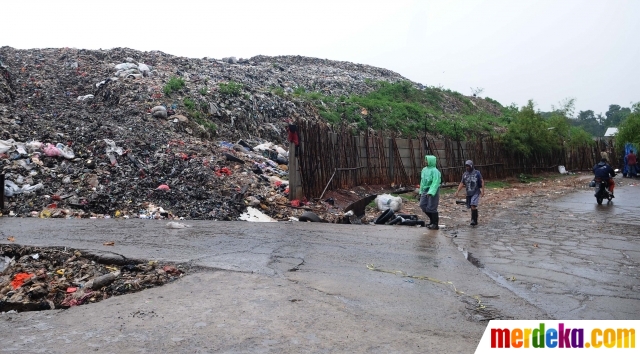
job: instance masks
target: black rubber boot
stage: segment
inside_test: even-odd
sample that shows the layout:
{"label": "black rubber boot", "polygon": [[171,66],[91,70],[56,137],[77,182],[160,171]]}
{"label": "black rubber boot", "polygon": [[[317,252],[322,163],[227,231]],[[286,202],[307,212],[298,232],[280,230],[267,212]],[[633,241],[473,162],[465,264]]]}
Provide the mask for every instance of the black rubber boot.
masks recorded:
{"label": "black rubber boot", "polygon": [[473,226],[477,225],[479,223],[477,222],[478,216],[478,210],[476,209],[477,210],[472,210],[472,219],[470,225]]}
{"label": "black rubber boot", "polygon": [[429,225],[428,223],[427,227],[433,224],[433,213],[425,213],[429,219]]}
{"label": "black rubber boot", "polygon": [[427,226],[430,229],[434,230],[438,230],[439,228],[438,224],[439,222],[439,215],[436,211],[436,213],[432,213],[433,217],[432,221],[433,223]]}

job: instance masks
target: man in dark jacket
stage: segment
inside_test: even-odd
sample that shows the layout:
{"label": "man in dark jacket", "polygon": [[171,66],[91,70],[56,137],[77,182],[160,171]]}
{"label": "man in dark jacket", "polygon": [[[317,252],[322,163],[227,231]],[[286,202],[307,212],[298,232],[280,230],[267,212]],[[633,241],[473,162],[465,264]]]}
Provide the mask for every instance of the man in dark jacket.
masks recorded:
{"label": "man in dark jacket", "polygon": [[466,170],[463,175],[461,181],[455,194],[456,199],[460,190],[464,187],[466,187],[466,205],[467,209],[471,209],[471,221],[470,225],[474,226],[478,224],[478,212],[477,208],[479,203],[480,197],[484,195],[484,181],[480,172],[474,168],[474,163],[470,160],[465,161],[465,168]]}
{"label": "man in dark jacket", "polygon": [[612,198],[614,198],[613,192],[614,190],[615,184],[612,177],[616,175],[612,167],[607,163],[607,159],[603,158],[599,163],[594,166],[593,170],[596,179],[600,178],[602,180],[608,181],[609,188]]}

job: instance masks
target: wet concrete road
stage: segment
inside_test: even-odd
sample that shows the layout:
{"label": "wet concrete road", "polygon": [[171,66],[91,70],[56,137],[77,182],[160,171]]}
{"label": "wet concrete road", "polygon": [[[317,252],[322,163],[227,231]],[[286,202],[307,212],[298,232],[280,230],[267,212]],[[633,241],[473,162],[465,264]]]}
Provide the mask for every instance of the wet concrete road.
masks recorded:
{"label": "wet concrete road", "polygon": [[488,275],[555,319],[640,319],[640,186],[636,184],[615,189],[616,198],[609,204],[597,205],[592,189],[580,191],[563,197],[558,201],[550,203],[544,198],[532,198],[520,203],[513,203],[514,207],[498,215],[487,226],[475,228],[459,228],[454,242],[467,250]]}
{"label": "wet concrete road", "polygon": [[[0,218],[0,236],[3,243],[10,234],[21,244],[73,247],[98,252],[112,252],[129,257],[189,262],[206,268],[169,285],[62,311],[0,315],[0,331],[4,340],[0,352],[62,352],[66,353],[107,352],[313,352],[473,352],[490,318],[544,318],[544,314],[505,288],[498,286],[479,269],[470,264],[445,233],[418,228],[383,226],[358,226],[304,223],[187,222],[192,228],[179,230],[165,229],[165,222],[146,220],[53,220]],[[389,270],[401,270],[410,274],[451,282],[454,286],[368,270],[368,262]],[[473,297],[456,293],[452,287],[478,297],[486,308],[481,308]],[[115,241],[115,247],[102,246],[105,241]]]}
{"label": "wet concrete road", "polygon": [[[204,269],[169,285],[66,310],[0,315],[1,352],[46,352],[59,353],[116,352],[120,353],[177,352],[380,352],[473,352],[489,319],[636,319],[640,318],[640,235],[638,225],[640,186],[617,189],[613,205],[596,206],[591,190],[575,193],[551,204],[542,198],[524,198],[490,222],[474,229],[428,231],[422,228],[382,226],[356,226],[304,223],[186,222],[194,227],[180,230],[165,229],[165,223],[148,220],[53,220],[0,218],[0,242],[13,235],[20,244],[76,247],[96,253],[111,252],[129,257],[191,263]],[[366,264],[452,282],[458,290],[478,297],[486,308],[480,308],[473,297],[457,294],[450,285],[367,270]],[[102,246],[105,241],[115,241],[115,247]],[[464,253],[481,268],[466,260]]]}

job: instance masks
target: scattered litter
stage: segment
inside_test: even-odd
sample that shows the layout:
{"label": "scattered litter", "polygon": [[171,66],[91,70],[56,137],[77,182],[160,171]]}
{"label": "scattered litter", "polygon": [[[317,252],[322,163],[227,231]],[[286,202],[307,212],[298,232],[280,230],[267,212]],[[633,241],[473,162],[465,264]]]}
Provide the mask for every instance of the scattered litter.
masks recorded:
{"label": "scattered litter", "polygon": [[183,223],[175,222],[169,222],[166,224],[166,228],[173,229],[180,229],[192,227],[189,225],[187,225]]}
{"label": "scattered litter", "polygon": [[[124,265],[102,264],[95,260],[84,256],[80,251],[67,248],[48,248],[13,245],[0,245],[0,308],[0,312],[15,311],[19,312],[66,308],[100,301],[113,296],[134,292],[161,285],[176,280],[184,274],[184,270],[179,266],[129,260]],[[37,260],[32,256],[38,254]]]}
{"label": "scattered litter", "polygon": [[255,208],[251,207],[248,207],[246,212],[240,215],[239,220],[243,220],[251,222],[277,222],[277,221],[267,215],[266,215],[259,210]]}
{"label": "scattered litter", "polygon": [[114,246],[115,244],[115,242],[114,241],[111,241],[103,243],[104,246]]}
{"label": "scattered litter", "polygon": [[402,209],[402,197],[395,197],[389,194],[383,194],[377,196],[375,200],[376,204],[377,204],[378,210],[383,211],[390,209],[396,212]]}

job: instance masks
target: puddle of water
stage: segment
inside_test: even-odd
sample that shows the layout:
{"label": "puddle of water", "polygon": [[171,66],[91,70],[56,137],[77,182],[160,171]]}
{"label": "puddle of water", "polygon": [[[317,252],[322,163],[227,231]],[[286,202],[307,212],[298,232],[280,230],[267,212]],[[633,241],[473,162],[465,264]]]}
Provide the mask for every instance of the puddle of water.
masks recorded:
{"label": "puddle of water", "polygon": [[472,253],[462,247],[458,246],[458,250],[462,252],[466,260],[467,260],[472,264],[478,268],[484,268],[484,266],[479,259],[475,257]]}

